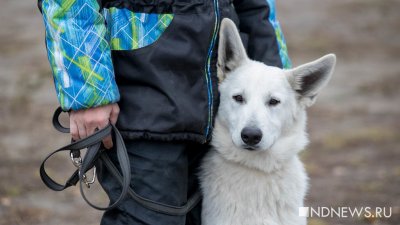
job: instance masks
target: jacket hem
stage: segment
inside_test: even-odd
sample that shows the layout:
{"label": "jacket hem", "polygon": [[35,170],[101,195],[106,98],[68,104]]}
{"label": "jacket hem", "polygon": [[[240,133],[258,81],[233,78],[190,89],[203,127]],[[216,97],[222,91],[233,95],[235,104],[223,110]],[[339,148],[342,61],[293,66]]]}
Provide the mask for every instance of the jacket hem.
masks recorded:
{"label": "jacket hem", "polygon": [[140,140],[161,141],[191,141],[199,143],[206,143],[208,142],[203,134],[194,133],[190,132],[184,132],[164,133],[160,133],[148,131],[132,131],[120,130],[121,135],[124,139],[135,140]]}

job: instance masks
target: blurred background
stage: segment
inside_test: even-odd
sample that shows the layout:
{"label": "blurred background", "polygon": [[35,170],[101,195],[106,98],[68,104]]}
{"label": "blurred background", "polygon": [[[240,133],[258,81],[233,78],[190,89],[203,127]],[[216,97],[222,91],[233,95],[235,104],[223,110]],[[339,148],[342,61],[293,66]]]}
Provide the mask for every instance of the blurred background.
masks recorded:
{"label": "blurred background", "polygon": [[[337,69],[331,82],[319,97],[317,103],[309,111],[309,130],[311,143],[302,156],[310,177],[310,187],[305,206],[336,207],[340,206],[361,207],[392,207],[392,216],[388,219],[364,218],[309,218],[309,225],[369,224],[400,225],[400,44],[400,0],[282,0],[277,2],[278,14],[288,45],[289,53],[295,66],[317,58],[333,51],[338,57]],[[34,1],[1,0],[0,13],[0,225],[39,224],[59,225],[80,224],[99,224],[101,213],[84,204],[76,187],[59,193],[48,190],[40,181],[38,170],[41,161],[49,151],[68,143],[70,137],[58,133],[52,128],[51,117],[57,102],[44,44],[44,29],[41,16]],[[65,176],[73,169],[64,157],[58,157],[53,164],[53,171]],[[98,197],[104,202],[104,197]]]}

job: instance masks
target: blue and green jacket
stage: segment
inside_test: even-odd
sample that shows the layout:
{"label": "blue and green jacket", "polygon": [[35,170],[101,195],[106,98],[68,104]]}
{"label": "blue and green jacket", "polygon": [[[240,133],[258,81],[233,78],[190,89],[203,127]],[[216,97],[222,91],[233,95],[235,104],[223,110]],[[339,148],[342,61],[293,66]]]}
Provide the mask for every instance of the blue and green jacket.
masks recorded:
{"label": "blue and green jacket", "polygon": [[238,26],[244,44],[250,58],[263,62],[269,65],[287,68],[291,66],[287,53],[286,44],[276,17],[274,0],[39,0],[39,8],[42,13],[46,30],[46,45],[50,64],[53,72],[56,91],[61,106],[65,111],[85,109],[117,102],[122,110],[117,125],[126,137],[162,140],[189,140],[204,142],[209,141],[214,118],[218,105],[218,95],[216,71],[216,52],[219,26],[222,19],[226,17],[231,18]]}

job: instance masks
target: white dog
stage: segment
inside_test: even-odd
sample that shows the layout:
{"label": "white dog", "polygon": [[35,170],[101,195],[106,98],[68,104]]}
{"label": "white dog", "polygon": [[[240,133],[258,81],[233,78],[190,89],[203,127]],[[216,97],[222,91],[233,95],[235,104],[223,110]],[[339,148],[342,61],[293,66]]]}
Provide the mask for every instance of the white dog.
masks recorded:
{"label": "white dog", "polygon": [[298,154],[308,143],[306,129],[306,113],[305,109],[313,104],[320,89],[328,83],[337,59],[334,54],[327,55],[315,61],[290,70],[284,70],[251,60],[247,56],[234,23],[228,19],[224,19],[221,26],[218,57],[218,75],[220,82],[220,104],[214,130],[212,144],[214,149],[208,153],[204,159],[200,172],[201,186],[204,195],[202,217],[202,224],[207,225],[306,225],[306,218],[298,216],[299,208],[303,206],[303,201],[307,188],[307,177],[303,165],[299,159]]}

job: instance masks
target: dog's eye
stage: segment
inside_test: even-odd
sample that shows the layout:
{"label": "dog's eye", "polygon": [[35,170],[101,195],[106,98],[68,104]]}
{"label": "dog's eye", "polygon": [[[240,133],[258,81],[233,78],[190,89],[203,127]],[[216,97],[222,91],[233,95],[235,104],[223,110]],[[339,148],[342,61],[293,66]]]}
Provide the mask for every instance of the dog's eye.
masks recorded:
{"label": "dog's eye", "polygon": [[244,99],[242,95],[235,95],[232,97],[236,102],[241,103],[245,102],[244,101]]}
{"label": "dog's eye", "polygon": [[268,104],[271,106],[275,106],[279,104],[280,102],[280,101],[274,98],[271,98]]}

